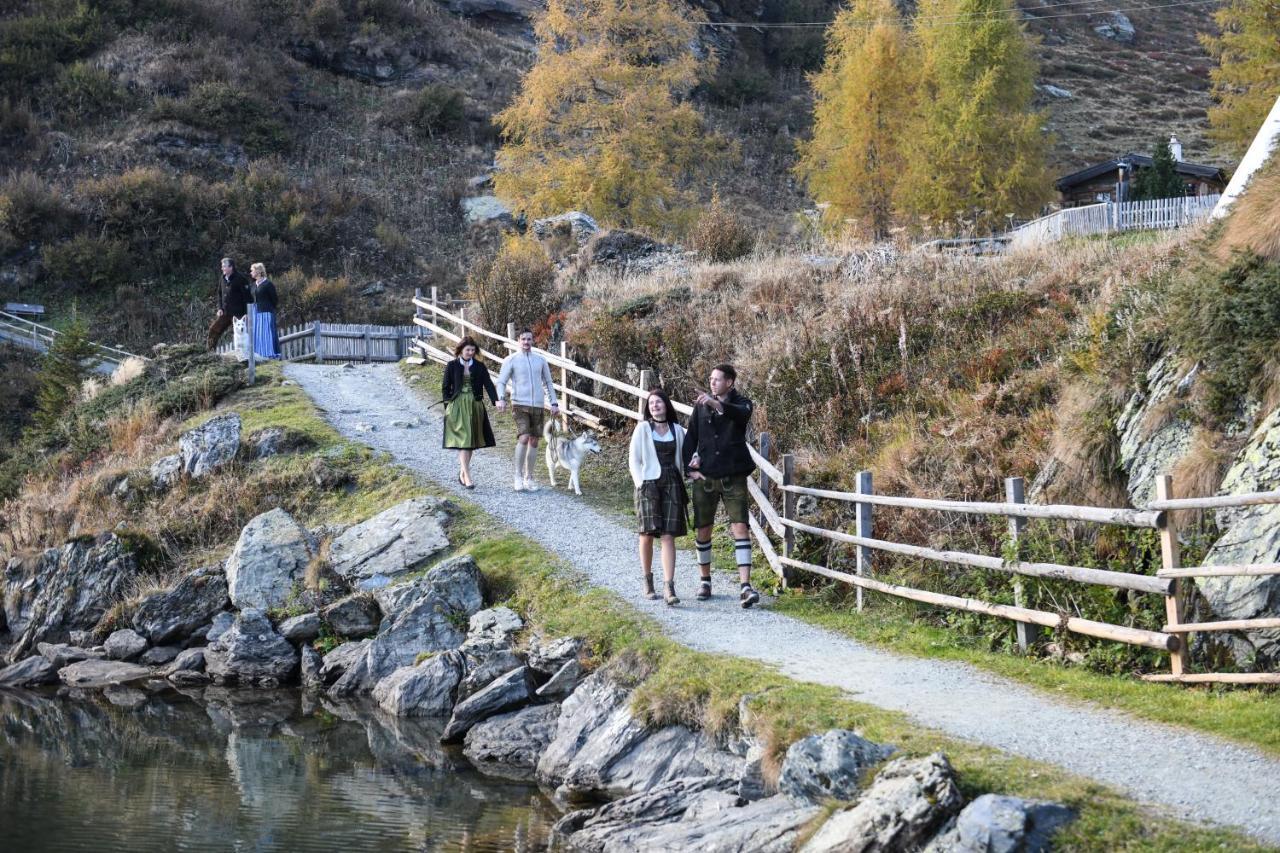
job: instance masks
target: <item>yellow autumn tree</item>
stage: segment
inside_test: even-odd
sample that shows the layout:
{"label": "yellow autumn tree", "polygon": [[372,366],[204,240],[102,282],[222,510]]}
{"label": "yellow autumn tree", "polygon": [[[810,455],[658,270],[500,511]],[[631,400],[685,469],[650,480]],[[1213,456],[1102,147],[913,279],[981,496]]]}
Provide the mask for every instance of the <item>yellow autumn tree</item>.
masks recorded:
{"label": "yellow autumn tree", "polygon": [[980,231],[1000,230],[1009,215],[1034,215],[1053,195],[1046,162],[1049,140],[1042,130],[1043,116],[1032,110],[1036,69],[1028,39],[1012,0],[921,0],[915,26],[921,77],[916,112],[905,133],[905,169],[896,194],[900,208],[916,216],[941,221],[949,231],[958,222]]}
{"label": "yellow autumn tree", "polygon": [[496,117],[504,138],[494,185],[498,195],[529,216],[541,216],[579,208],[609,226],[676,232],[684,225],[695,178],[714,160],[721,143],[706,128],[688,96],[712,69],[713,58],[694,54],[700,13],[682,3],[679,10],[668,0],[551,0],[537,23],[538,60],[524,78],[517,98]]}
{"label": "yellow autumn tree", "polygon": [[815,96],[813,139],[800,143],[796,173],[806,182],[812,197],[828,205],[824,217],[828,231],[842,231],[847,227],[877,239],[886,236],[895,218],[894,190],[903,166],[902,133],[913,108],[915,86],[912,53],[902,21],[893,0],[857,0],[840,11],[828,34],[824,66],[811,78]]}
{"label": "yellow autumn tree", "polygon": [[1211,71],[1212,93],[1218,104],[1209,111],[1211,135],[1233,154],[1241,155],[1253,139],[1280,94],[1280,4],[1272,0],[1229,0],[1214,16],[1221,33],[1217,35],[1201,35],[1202,43],[1219,64]]}

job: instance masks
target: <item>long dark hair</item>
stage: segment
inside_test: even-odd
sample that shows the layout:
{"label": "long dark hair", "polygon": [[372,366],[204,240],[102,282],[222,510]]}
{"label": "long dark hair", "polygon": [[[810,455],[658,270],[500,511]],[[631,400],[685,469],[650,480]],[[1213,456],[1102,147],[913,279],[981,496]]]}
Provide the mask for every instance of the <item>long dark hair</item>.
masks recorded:
{"label": "long dark hair", "polygon": [[454,353],[455,357],[459,357],[464,348],[468,346],[471,346],[475,348],[478,356],[479,350],[479,346],[475,340],[469,336],[465,336],[459,341],[455,347]]}
{"label": "long dark hair", "polygon": [[661,388],[652,388],[646,397],[643,415],[644,420],[652,424],[654,420],[649,408],[649,399],[655,396],[662,400],[665,406],[666,420],[669,424],[678,424],[678,416],[666,391]]}

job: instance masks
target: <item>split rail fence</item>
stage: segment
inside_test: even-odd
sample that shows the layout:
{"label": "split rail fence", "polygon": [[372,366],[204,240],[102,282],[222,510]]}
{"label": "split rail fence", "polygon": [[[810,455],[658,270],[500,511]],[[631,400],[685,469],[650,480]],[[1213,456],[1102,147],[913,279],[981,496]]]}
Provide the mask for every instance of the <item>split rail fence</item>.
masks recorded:
{"label": "split rail fence", "polygon": [[[1249,631],[1280,628],[1280,619],[1266,618],[1197,623],[1186,621],[1184,582],[1199,577],[1279,575],[1280,563],[1182,567],[1174,512],[1280,503],[1280,491],[1174,500],[1171,476],[1157,477],[1156,500],[1144,508],[1109,508],[1025,503],[1023,478],[1008,478],[1004,502],[961,501],[876,494],[871,471],[859,472],[856,492],[812,488],[796,483],[794,456],[777,453],[768,434],[762,432],[751,452],[759,474],[747,484],[755,509],[749,523],[752,536],[773,572],[786,584],[796,570],[840,581],[855,587],[858,610],[864,608],[864,590],[930,605],[1007,619],[1015,622],[1019,645],[1026,648],[1041,627],[1153,649],[1170,655],[1170,672],[1143,676],[1145,680],[1185,683],[1280,684],[1280,673],[1191,673],[1188,666],[1188,637],[1193,632]],[[1007,520],[1010,537],[1016,542],[1029,519],[1047,519],[1155,530],[1159,535],[1163,567],[1153,575],[1022,560],[903,543],[875,537],[873,523],[875,507],[898,508],[1001,517]],[[1026,577],[1104,586],[1163,598],[1166,624],[1158,631],[1101,622],[1024,606],[1021,579]],[[605,428],[600,415],[581,407],[585,404],[638,422],[652,383],[651,371],[642,371],[637,385],[598,373],[573,362],[563,341],[557,353],[536,349],[556,372],[556,390],[567,399],[561,413],[597,430]],[[1014,575],[1014,604],[1010,605],[922,590],[877,579],[872,571],[876,552]],[[451,361],[453,345],[468,334],[480,343],[480,355],[496,365],[518,348],[512,324],[503,335],[466,319],[465,309],[445,310],[433,287],[431,299],[416,295],[414,323],[431,336],[412,341],[414,363]],[[797,559],[796,538],[800,533],[855,547],[855,571],[844,571]],[[801,495],[855,506],[853,532],[824,528],[801,521],[796,506]],[[616,390],[637,403],[629,408],[571,387],[570,375]],[[675,409],[686,416],[692,413],[690,405],[674,402]]]}
{"label": "split rail fence", "polygon": [[1202,196],[1182,197],[1131,202],[1106,202],[1061,210],[1022,225],[1010,232],[1010,247],[1016,249],[1049,243],[1071,236],[1084,236],[1115,231],[1177,228],[1193,224],[1209,217],[1220,198],[1219,194]]}
{"label": "split rail fence", "polygon": [[[21,347],[42,353],[47,352],[62,332],[51,327],[5,311],[0,311],[0,340]],[[124,361],[131,358],[144,358],[115,347],[91,342],[96,359],[91,368],[96,372],[109,375]]]}

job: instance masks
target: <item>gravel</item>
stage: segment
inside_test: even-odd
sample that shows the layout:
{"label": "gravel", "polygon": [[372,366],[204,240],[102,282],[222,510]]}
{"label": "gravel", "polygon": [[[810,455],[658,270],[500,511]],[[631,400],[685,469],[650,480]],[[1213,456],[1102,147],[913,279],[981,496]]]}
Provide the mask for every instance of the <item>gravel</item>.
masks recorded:
{"label": "gravel", "polygon": [[[738,607],[735,582],[717,577],[716,595],[708,603],[693,601],[695,569],[691,553],[679,554],[677,591],[685,602],[675,609],[641,598],[636,539],[629,525],[599,512],[563,489],[550,490],[541,458],[538,465],[539,493],[515,493],[511,488],[509,447],[478,451],[472,469],[478,488],[465,491],[458,483],[455,453],[440,449],[441,407],[427,408],[401,378],[396,365],[339,367],[288,365],[285,372],[305,389],[342,435],[391,454],[400,463],[483,507],[487,512],[566,559],[596,585],[614,591],[658,621],[673,638],[692,648],[766,662],[792,678],[838,687],[858,701],[901,712],[919,724],[1056,766],[1115,787],[1178,818],[1238,828],[1264,841],[1280,844],[1280,812],[1273,803],[1280,762],[1256,750],[1189,730],[1142,721],[1116,711],[1048,695],[963,664],[912,658],[867,646],[769,610],[767,599],[750,612]],[[360,426],[420,417],[421,429],[362,431]]]}

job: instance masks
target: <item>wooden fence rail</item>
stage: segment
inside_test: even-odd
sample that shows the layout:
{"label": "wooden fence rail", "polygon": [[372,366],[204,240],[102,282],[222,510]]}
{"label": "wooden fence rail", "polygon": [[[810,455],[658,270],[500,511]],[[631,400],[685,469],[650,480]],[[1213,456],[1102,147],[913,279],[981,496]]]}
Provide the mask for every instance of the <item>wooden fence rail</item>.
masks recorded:
{"label": "wooden fence rail", "polygon": [[[1186,652],[1189,634],[1199,631],[1256,630],[1280,627],[1280,618],[1186,623],[1181,585],[1186,578],[1280,574],[1280,564],[1180,567],[1177,530],[1172,511],[1280,503],[1280,491],[1216,497],[1172,499],[1172,480],[1165,475],[1157,479],[1157,500],[1142,508],[1026,504],[1018,478],[1009,478],[1006,502],[962,501],[877,494],[873,492],[871,472],[860,472],[856,492],[805,487],[795,482],[795,458],[787,453],[776,456],[769,434],[758,435],[760,448],[749,448],[760,478],[747,483],[754,511],[749,520],[751,534],[767,564],[787,585],[796,570],[848,583],[858,590],[858,608],[863,607],[863,589],[925,604],[1009,619],[1018,624],[1019,645],[1027,645],[1041,627],[1168,652],[1171,672],[1144,676],[1148,680],[1187,683],[1280,684],[1280,673],[1189,673]],[[874,537],[872,519],[873,506],[1005,517],[1015,539],[1028,518],[1125,526],[1158,531],[1163,567],[1154,575],[1029,561],[895,542]],[[1021,576],[1108,587],[1163,597],[1166,623],[1160,632],[1100,622],[1065,613],[1053,613],[1022,606]],[[892,584],[873,577],[873,553],[888,553],[941,564],[1012,574],[1015,579],[1015,605],[1006,605]],[[465,307],[451,312],[435,296],[429,301],[420,294],[413,299],[415,325],[430,336],[412,339],[413,363],[446,363],[453,358],[452,345],[468,334],[486,343],[480,354],[496,368],[507,353],[518,349],[512,326],[502,335],[465,318]],[[563,343],[558,354],[535,348],[560,375],[555,390],[565,396],[565,414],[597,430],[606,426],[600,415],[567,404],[572,400],[616,416],[640,421],[642,410],[599,398],[603,386],[640,402],[646,399],[649,371],[642,371],[638,385],[601,374],[572,361]],[[801,560],[795,556],[797,533],[856,547],[856,574]],[[856,533],[827,529],[798,520],[800,496],[854,504]],[[570,375],[593,384],[591,393],[570,386]],[[692,414],[689,404],[673,403],[680,414]],[[773,503],[775,494],[783,500],[780,508]]]}

